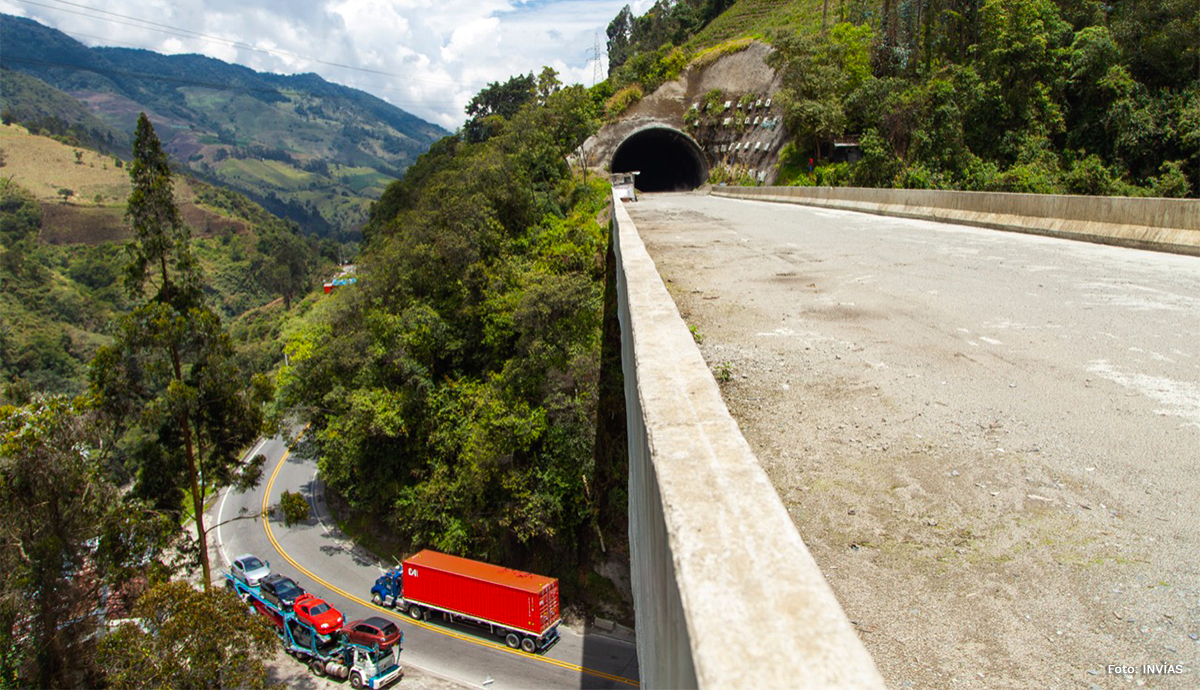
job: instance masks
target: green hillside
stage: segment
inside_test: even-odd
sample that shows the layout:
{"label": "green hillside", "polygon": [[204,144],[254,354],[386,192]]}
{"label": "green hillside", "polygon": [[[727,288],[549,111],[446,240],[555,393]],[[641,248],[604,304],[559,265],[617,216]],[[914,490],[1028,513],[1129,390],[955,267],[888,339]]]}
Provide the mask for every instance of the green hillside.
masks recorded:
{"label": "green hillside", "polygon": [[[773,45],[772,65],[784,78],[778,100],[792,141],[780,163],[780,183],[1109,195],[1196,196],[1200,187],[1200,17],[1192,0],[1137,0],[1110,4],[1085,0],[741,0],[726,6],[721,0],[661,0],[639,18],[623,10],[608,27],[611,89],[624,101],[611,109],[618,112],[639,92],[648,93],[698,59],[706,60],[757,39]],[[863,157],[858,163],[833,161],[833,143],[857,145]],[[818,165],[810,175],[800,163],[812,157]]]}
{"label": "green hillside", "polygon": [[[127,169],[112,157],[29,133],[23,126],[0,126],[0,358],[0,399],[16,400],[31,391],[79,393],[85,384],[86,365],[99,347],[109,341],[115,317],[128,307],[122,279],[129,233],[123,216],[130,187]],[[296,229],[238,194],[181,176],[175,183],[176,202],[194,237],[193,247],[209,286],[209,298],[239,336],[241,356],[250,368],[266,371],[282,356],[282,347],[274,337],[287,314],[282,296],[299,299],[331,270],[338,247],[300,236]]]}
{"label": "green hillside", "polygon": [[628,617],[607,581],[587,569],[594,563],[615,557],[624,550],[623,440],[596,445],[598,407],[614,403],[599,387],[605,273],[607,181],[571,170],[566,157],[595,130],[599,101],[582,86],[560,87],[551,69],[536,77],[521,75],[483,90],[476,99],[483,122],[433,146],[402,181],[392,184],[373,211],[353,289],[337,293],[291,324],[287,337],[290,360],[278,376],[280,401],[309,426],[307,436],[329,489],[349,508],[341,515],[350,532],[369,535],[377,552],[407,552],[424,546],[510,564],[563,578],[564,599],[594,605],[602,615]]}
{"label": "green hillside", "polygon": [[[694,34],[685,45],[689,48],[702,49],[713,46],[728,40],[745,37],[764,38],[777,30],[797,30],[810,31],[819,29],[824,0],[741,0],[722,13],[709,24]],[[839,3],[843,8],[846,3]]]}
{"label": "green hillside", "polygon": [[126,148],[123,135],[88,111],[80,102],[34,77],[17,71],[0,68],[0,80],[4,84],[0,99],[0,117],[6,122],[19,122],[35,130],[59,137],[68,142],[110,152]]}
{"label": "green hillside", "polygon": [[[140,112],[148,113],[168,153],[200,178],[237,189],[276,214],[298,222],[308,233],[349,238],[365,220],[370,203],[445,131],[364,92],[332,84],[313,74],[290,76],[266,74],[197,55],[166,56],[143,50],[86,47],[64,34],[25,19],[0,14],[0,65],[33,76],[86,106],[82,114],[77,107],[58,109],[66,123],[90,130],[98,121],[111,132],[130,133]],[[8,93],[6,80],[6,103],[14,113],[45,109],[46,94]],[[127,133],[112,139],[116,150],[127,151],[129,137]],[[231,166],[229,160],[257,162]]]}

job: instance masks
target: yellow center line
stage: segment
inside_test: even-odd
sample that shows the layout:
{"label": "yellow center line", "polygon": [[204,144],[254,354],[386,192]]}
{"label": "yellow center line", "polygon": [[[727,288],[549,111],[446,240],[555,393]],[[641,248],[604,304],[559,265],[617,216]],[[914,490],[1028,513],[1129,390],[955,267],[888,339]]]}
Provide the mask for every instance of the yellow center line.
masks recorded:
{"label": "yellow center line", "polygon": [[[499,644],[460,634],[410,617],[407,622],[435,633],[499,651],[519,656],[523,659],[540,662],[618,682],[637,688],[639,683],[633,680],[559,660],[533,655]],[[380,612],[391,614],[394,610],[384,608],[350,593],[324,580],[295,561],[282,547],[274,536],[270,523],[268,508],[274,483],[290,452],[290,448],[284,452],[269,479],[264,491],[262,503],[263,526],[268,539],[276,551],[292,566],[304,574],[311,580],[359,604]],[[297,435],[297,440],[308,429],[307,425]]]}

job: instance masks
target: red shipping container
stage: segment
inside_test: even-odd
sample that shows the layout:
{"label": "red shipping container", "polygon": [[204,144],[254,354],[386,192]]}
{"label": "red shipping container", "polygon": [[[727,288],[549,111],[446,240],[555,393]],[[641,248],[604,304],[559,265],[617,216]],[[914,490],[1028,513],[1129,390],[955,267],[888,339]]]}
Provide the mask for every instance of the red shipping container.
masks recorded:
{"label": "red shipping container", "polygon": [[558,579],[533,574],[428,550],[423,550],[403,562],[403,597],[407,601],[523,631],[539,637],[559,623]]}

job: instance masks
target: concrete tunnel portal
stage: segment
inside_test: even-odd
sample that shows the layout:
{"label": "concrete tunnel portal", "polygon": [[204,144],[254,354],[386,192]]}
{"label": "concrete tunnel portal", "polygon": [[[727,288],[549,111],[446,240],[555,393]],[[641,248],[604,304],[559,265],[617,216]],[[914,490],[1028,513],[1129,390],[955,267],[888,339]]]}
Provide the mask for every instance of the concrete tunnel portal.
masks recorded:
{"label": "concrete tunnel portal", "polygon": [[643,192],[678,191],[690,191],[702,185],[708,179],[708,168],[703,152],[695,141],[687,134],[666,126],[656,126],[640,130],[630,135],[619,145],[612,158],[610,169],[613,173],[639,171],[636,181],[636,188]]}

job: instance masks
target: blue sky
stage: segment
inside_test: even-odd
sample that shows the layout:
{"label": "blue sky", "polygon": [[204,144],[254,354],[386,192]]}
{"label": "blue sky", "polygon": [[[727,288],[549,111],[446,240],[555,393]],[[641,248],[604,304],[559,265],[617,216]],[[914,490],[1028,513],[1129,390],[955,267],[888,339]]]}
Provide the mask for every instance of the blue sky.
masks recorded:
{"label": "blue sky", "polygon": [[[602,79],[607,70],[604,48],[606,26],[628,0],[303,0],[0,0],[0,12],[28,17],[69,34],[85,44],[144,48],[164,53],[199,53],[259,70],[288,74],[314,71],[330,81],[365,90],[427,120],[452,130],[462,123],[465,104],[487,83],[550,66],[557,70],[565,83],[592,84],[594,44],[599,35]],[[628,2],[639,15],[652,4],[651,0]]]}

